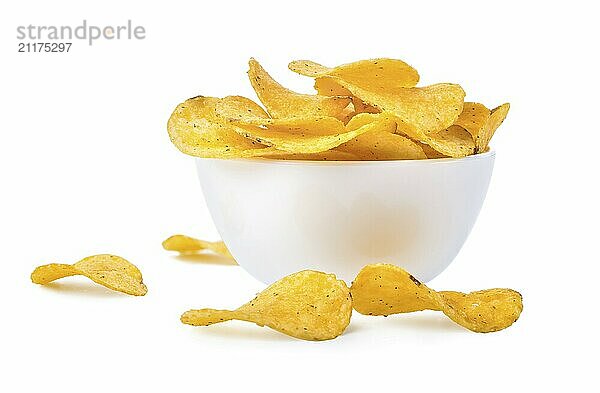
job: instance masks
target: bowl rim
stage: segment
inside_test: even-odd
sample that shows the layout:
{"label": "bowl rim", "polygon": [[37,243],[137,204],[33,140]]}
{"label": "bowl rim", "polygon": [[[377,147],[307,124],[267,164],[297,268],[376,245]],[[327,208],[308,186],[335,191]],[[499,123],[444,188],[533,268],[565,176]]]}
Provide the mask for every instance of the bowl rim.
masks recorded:
{"label": "bowl rim", "polygon": [[216,158],[208,158],[196,157],[196,161],[225,161],[254,164],[271,165],[302,166],[373,166],[390,165],[395,166],[418,165],[441,164],[448,164],[461,163],[469,161],[491,159],[495,158],[496,152],[494,149],[490,148],[487,152],[470,155],[465,157],[455,158],[450,157],[431,159],[407,160],[358,160],[338,161],[316,160],[288,160],[265,158],[260,157],[256,158],[232,158],[228,159]]}

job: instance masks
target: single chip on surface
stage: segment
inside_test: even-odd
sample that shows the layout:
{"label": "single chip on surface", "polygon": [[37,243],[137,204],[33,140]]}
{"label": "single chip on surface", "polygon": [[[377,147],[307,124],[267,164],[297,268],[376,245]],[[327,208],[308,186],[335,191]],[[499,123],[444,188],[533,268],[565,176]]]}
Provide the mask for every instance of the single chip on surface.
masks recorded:
{"label": "single chip on surface", "polygon": [[61,278],[77,275],[85,276],[89,278],[93,281],[110,289],[132,295],[138,296],[142,296],[147,293],[147,289],[143,282],[141,273],[137,267],[121,257],[114,255],[103,254],[87,257],[71,265],[67,264],[48,264],[37,267],[31,274],[31,279],[33,283],[44,285]]}
{"label": "single chip on surface", "polygon": [[400,267],[388,264],[372,264],[364,267],[355,278],[351,288],[354,309],[364,315],[387,315],[425,310],[432,310],[441,311],[456,323],[472,331],[484,333],[498,331],[506,328],[513,324],[519,317],[523,308],[522,298],[521,294],[511,289],[499,288],[473,292],[467,294],[453,291],[445,291],[437,292],[429,288]]}
{"label": "single chip on surface", "polygon": [[270,286],[260,293],[252,300],[233,311],[209,309],[190,310],[181,315],[181,321],[186,324],[198,326],[206,326],[230,320],[239,320],[252,322],[260,326],[266,326],[290,336],[306,340],[329,340],[341,335],[349,324],[352,311],[352,299],[349,290],[344,281],[336,279],[335,275],[306,270],[285,277]]}
{"label": "single chip on surface", "polygon": [[179,235],[174,235],[163,241],[162,245],[165,250],[178,252],[181,254],[194,254],[208,250],[225,257],[232,258],[233,257],[225,245],[224,241],[218,241],[214,242],[198,239],[184,235],[177,234]]}

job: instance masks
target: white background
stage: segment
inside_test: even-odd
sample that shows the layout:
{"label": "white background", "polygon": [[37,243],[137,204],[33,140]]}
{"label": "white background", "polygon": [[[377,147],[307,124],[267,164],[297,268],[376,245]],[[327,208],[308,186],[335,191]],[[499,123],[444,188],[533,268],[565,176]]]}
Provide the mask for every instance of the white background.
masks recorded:
{"label": "white background", "polygon": [[[598,215],[598,106],[597,13],[583,3],[550,4],[388,2],[280,2],[270,5],[253,2],[166,2],[161,6],[105,0],[93,6],[56,1],[2,3],[1,17],[1,66],[0,217],[2,250],[0,275],[2,391],[117,391],[237,389],[289,390],[364,389],[471,391],[518,391],[526,387],[589,390],[598,383],[590,356],[597,352]],[[435,289],[471,290],[502,286],[522,291],[525,307],[519,322],[503,332],[484,335],[465,331],[434,312],[374,319],[355,314],[345,335],[333,341],[316,343],[294,340],[265,328],[234,322],[201,329],[180,324],[179,314],[191,307],[236,307],[264,287],[240,269],[219,258],[179,259],[161,250],[161,240],[176,232],[217,240],[218,235],[207,212],[191,158],[180,154],[169,142],[164,124],[176,104],[189,96],[241,94],[254,97],[245,74],[248,57],[255,56],[273,76],[292,88],[310,93],[311,81],[287,71],[287,61],[306,57],[330,66],[368,57],[399,57],[418,68],[422,84],[457,81],[468,93],[467,98],[493,106],[509,100],[512,111],[492,142],[498,157],[488,196],[473,232],[453,264],[429,285]],[[103,251],[124,256],[140,267],[150,291],[144,298],[128,297],[72,277],[45,288],[30,283],[29,274],[37,264],[73,261]],[[17,53],[16,25],[79,25],[84,18],[96,25],[120,25],[129,19],[147,29],[144,41],[76,42],[68,54]]]}

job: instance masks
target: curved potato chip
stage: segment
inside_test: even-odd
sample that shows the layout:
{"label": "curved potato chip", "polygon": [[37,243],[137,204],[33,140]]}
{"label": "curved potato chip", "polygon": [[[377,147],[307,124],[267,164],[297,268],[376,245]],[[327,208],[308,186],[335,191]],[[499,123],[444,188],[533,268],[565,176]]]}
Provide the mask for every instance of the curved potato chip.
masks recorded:
{"label": "curved potato chip", "polygon": [[510,108],[510,103],[506,103],[494,108],[491,112],[490,117],[486,123],[483,129],[478,135],[476,141],[476,152],[485,152],[492,137],[497,129],[502,123],[506,117]]}
{"label": "curved potato chip", "polygon": [[314,87],[319,95],[328,96],[351,96],[350,91],[345,88],[338,83],[337,83],[335,79],[326,77],[322,77],[315,79]]}
{"label": "curved potato chip", "polygon": [[308,76],[313,78],[317,78],[328,77],[333,68],[327,67],[313,61],[309,60],[296,60],[288,63],[288,68],[292,71],[297,73],[301,75]]}
{"label": "curved potato chip", "polygon": [[424,142],[426,143],[435,150],[447,156],[456,158],[459,157],[463,157],[474,154],[475,150],[475,143],[470,133],[469,133],[460,126],[452,125],[447,129],[434,133],[428,134]]}
{"label": "curved potato chip", "polygon": [[336,147],[358,136],[375,128],[377,124],[368,124],[355,130],[348,131],[341,121],[331,117],[299,118],[284,119],[249,119],[240,120],[232,119],[232,124],[237,126],[236,130],[242,135],[257,142],[272,146],[281,151],[292,153],[320,153]]}
{"label": "curved potato chip", "polygon": [[255,323],[260,326],[266,326],[290,336],[306,340],[325,340],[332,339],[343,333],[350,321],[352,310],[352,301],[349,290],[344,281],[336,279],[335,275],[306,270],[288,276],[276,282],[260,293],[252,300],[233,311],[208,309],[190,310],[181,315],[181,321],[186,324],[198,326],[205,326],[230,320],[241,320]]}
{"label": "curved potato chip", "polygon": [[474,153],[475,144],[470,134],[461,127],[454,125],[441,131],[427,134],[416,128],[405,123],[395,115],[389,112],[382,112],[381,114],[375,115],[384,118],[392,120],[396,122],[396,133],[406,137],[418,144],[420,148],[424,143],[442,155],[449,157],[463,157]]}
{"label": "curved potato chip", "polygon": [[392,89],[408,87],[413,87],[419,82],[419,74],[414,68],[401,60],[385,58],[379,58],[375,59],[363,60],[338,66],[334,68],[326,67],[314,62],[306,60],[293,61],[288,65],[289,69],[300,74],[316,78],[332,77],[344,81],[341,85],[347,88],[346,83],[357,86],[376,93],[384,93]]}
{"label": "curved potato chip", "polygon": [[366,125],[371,124],[375,129],[366,133],[362,134],[343,144],[337,147],[337,150],[343,151],[357,155],[362,160],[389,160],[412,159],[426,159],[427,157],[420,146],[408,138],[395,134],[396,128],[396,123],[391,119],[378,115],[363,113],[353,116],[345,128],[350,130],[357,129]]}
{"label": "curved potato chip", "polygon": [[250,100],[242,97],[227,97],[223,99],[199,96],[187,100],[177,106],[169,119],[167,127],[170,138],[174,145],[182,152],[194,156],[208,158],[246,158],[278,153],[275,149],[245,138],[237,133],[227,122],[216,116],[215,111],[217,104],[224,101],[229,103],[247,116],[251,115],[269,117],[262,108]]}
{"label": "curved potato chip", "polygon": [[456,125],[460,126],[469,132],[472,136],[475,142],[475,153],[480,153],[485,151],[490,141],[496,130],[502,123],[507,116],[510,105],[506,103],[492,110],[479,103],[473,103],[469,102],[464,105],[463,110],[455,122]]}
{"label": "curved potato chip", "polygon": [[454,124],[462,127],[472,135],[473,140],[477,140],[476,139],[483,129],[490,116],[491,112],[487,107],[479,103],[469,102],[465,102],[461,113],[456,120]]}
{"label": "curved potato chip", "polygon": [[163,241],[162,245],[165,250],[178,252],[181,254],[193,254],[207,250],[209,250],[224,257],[233,258],[233,257],[225,245],[223,241],[212,242],[198,239],[183,235],[174,235]]}
{"label": "curved potato chip", "polygon": [[282,118],[316,116],[329,116],[337,118],[350,102],[349,97],[334,97],[315,95],[307,95],[294,92],[284,87],[274,80],[262,67],[255,59],[251,58],[249,62],[249,68],[248,75],[251,83],[259,99],[273,118]]}
{"label": "curved potato chip", "polygon": [[449,158],[449,156],[443,154],[437,151],[430,146],[421,142],[415,142],[421,147],[423,151],[426,155],[428,159],[430,159]]}
{"label": "curved potato chip", "polygon": [[105,254],[87,257],[72,265],[66,264],[50,264],[39,266],[32,272],[31,277],[32,282],[37,284],[44,285],[61,278],[76,275],[82,275],[88,277],[93,281],[110,289],[132,295],[138,296],[142,296],[147,293],[147,289],[143,282],[141,273],[137,267],[126,260],[118,256]]}
{"label": "curved potato chip", "polygon": [[255,118],[260,119],[269,118],[269,116],[262,107],[250,99],[242,96],[226,96],[216,102],[214,109],[214,116],[219,120],[223,120],[223,117],[230,118]]}
{"label": "curved potato chip", "polygon": [[339,82],[350,90],[353,95],[383,112],[390,112],[400,119],[405,124],[426,134],[445,129],[452,125],[462,110],[465,92],[459,85],[444,83],[421,87],[391,89],[384,93],[373,93],[360,87]]}
{"label": "curved potato chip", "polygon": [[354,309],[364,315],[387,315],[425,310],[441,311],[456,323],[472,331],[484,333],[498,331],[506,328],[513,324],[519,317],[523,308],[522,297],[518,292],[510,289],[492,289],[474,292],[467,294],[452,291],[444,292],[437,292],[429,288],[414,277],[399,267],[388,264],[375,264],[365,266],[359,273],[352,284],[351,291]]}

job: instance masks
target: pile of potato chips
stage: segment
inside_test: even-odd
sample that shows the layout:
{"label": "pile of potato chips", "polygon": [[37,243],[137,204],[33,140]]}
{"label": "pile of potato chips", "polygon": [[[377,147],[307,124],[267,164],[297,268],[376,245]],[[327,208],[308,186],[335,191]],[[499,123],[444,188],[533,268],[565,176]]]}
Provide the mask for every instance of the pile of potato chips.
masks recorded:
{"label": "pile of potato chips", "polygon": [[300,60],[291,62],[288,67],[296,73],[314,78],[316,95],[301,94],[285,88],[272,78],[254,58],[249,61],[249,80],[265,109],[250,99],[238,95],[221,98],[198,96],[179,104],[168,121],[168,132],[173,143],[183,152],[193,156],[209,158],[250,158],[255,157],[296,160],[390,160],[462,157],[487,151],[491,138],[508,113],[509,103],[490,110],[480,103],[464,102],[465,93],[459,85],[447,83],[418,87],[419,75],[415,69],[401,60],[381,58],[361,61],[330,68],[311,61]]}

